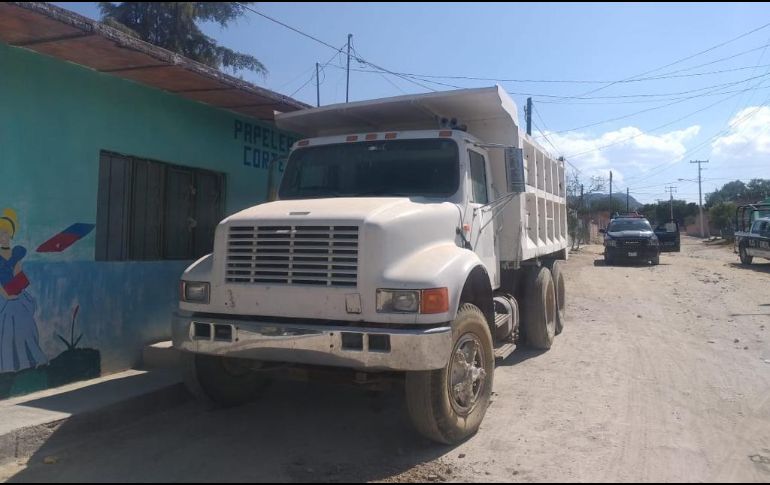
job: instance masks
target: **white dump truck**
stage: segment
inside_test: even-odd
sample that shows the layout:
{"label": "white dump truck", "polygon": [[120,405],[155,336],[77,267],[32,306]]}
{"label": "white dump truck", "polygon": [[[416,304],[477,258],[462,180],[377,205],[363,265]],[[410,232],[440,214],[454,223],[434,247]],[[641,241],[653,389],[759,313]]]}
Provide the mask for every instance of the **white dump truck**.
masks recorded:
{"label": "white dump truck", "polygon": [[173,320],[173,344],[182,352],[190,388],[201,397],[222,405],[252,400],[269,374],[281,369],[333,370],[361,382],[387,375],[404,383],[409,413],[419,433],[440,443],[457,443],[476,433],[490,402],[496,359],[506,359],[520,343],[538,349],[549,349],[564,324],[565,287],[560,262],[568,258],[564,162],[551,157],[519,128],[516,105],[500,87],[404,96],[330,106],[278,115],[278,127],[307,136],[293,145],[275,199],[227,217],[216,229],[214,252],[191,265],[182,276],[180,309]]}

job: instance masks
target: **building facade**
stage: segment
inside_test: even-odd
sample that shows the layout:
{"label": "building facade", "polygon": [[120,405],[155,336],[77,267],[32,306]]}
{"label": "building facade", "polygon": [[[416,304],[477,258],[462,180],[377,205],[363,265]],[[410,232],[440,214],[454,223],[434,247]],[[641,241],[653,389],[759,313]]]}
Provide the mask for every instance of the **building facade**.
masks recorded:
{"label": "building facade", "polygon": [[[286,154],[298,135],[277,130],[272,123],[182,97],[173,93],[0,41],[0,294],[0,399],[126,369],[138,364],[144,345],[170,337],[169,318],[177,305],[179,276],[192,261],[211,251],[214,227],[226,215],[265,201],[268,163]],[[283,170],[282,162],[277,163],[278,174]]]}

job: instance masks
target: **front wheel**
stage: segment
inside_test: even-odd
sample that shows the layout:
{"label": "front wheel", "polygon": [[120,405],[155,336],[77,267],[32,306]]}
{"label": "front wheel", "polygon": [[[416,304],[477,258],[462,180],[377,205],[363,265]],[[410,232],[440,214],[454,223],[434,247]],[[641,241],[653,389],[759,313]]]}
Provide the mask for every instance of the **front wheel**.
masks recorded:
{"label": "front wheel", "polygon": [[184,352],[182,356],[186,388],[198,399],[210,407],[231,407],[241,405],[253,400],[268,385],[269,381],[255,369],[260,363],[248,360]]}
{"label": "front wheel", "polygon": [[739,251],[740,260],[743,265],[751,265],[753,261],[753,256],[748,255],[747,249],[746,245],[741,245]]}
{"label": "front wheel", "polygon": [[484,417],[490,401],[494,372],[494,358],[491,333],[485,317],[475,305],[463,303],[453,324],[453,347],[449,362],[444,369],[432,371],[406,372],[406,397],[409,414],[415,427],[423,436],[439,443],[451,445],[459,443],[476,433]]}
{"label": "front wheel", "polygon": [[652,265],[656,266],[660,264],[660,253],[657,254],[657,255],[653,257],[651,261],[652,263]]}

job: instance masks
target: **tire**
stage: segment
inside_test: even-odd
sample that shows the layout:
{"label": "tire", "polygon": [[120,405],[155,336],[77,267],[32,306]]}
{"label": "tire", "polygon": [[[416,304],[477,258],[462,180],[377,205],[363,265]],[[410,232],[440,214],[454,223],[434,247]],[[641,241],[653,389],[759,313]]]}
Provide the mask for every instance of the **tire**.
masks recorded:
{"label": "tire", "polygon": [[614,259],[609,255],[605,253],[604,258],[604,262],[605,266],[612,266],[614,263]]}
{"label": "tire", "polygon": [[525,294],[524,311],[521,330],[524,342],[529,347],[540,350],[547,350],[551,348],[556,332],[556,291],[551,272],[548,268],[542,267],[528,272]]}
{"label": "tire", "polygon": [[556,320],[555,335],[561,334],[563,330],[565,321],[566,295],[566,286],[561,267],[563,262],[555,261],[550,265],[550,268],[555,287],[556,295]]}
{"label": "tire", "polygon": [[650,261],[653,263],[651,264],[656,266],[660,264],[660,253],[659,253]]}
{"label": "tire", "polygon": [[182,353],[182,362],[184,369],[184,379],[187,389],[200,401],[212,408],[223,407],[232,407],[244,404],[255,399],[261,391],[265,389],[269,383],[268,379],[253,369],[254,362],[241,359],[230,358],[200,354]]}
{"label": "tire", "polygon": [[[452,325],[453,343],[450,360],[447,366],[443,369],[432,371],[407,372],[405,385],[407,406],[411,420],[419,433],[429,439],[439,443],[450,445],[458,444],[472,436],[477,432],[489,405],[492,390],[494,373],[494,357],[491,334],[487,320],[479,308],[471,304],[462,304]],[[463,361],[455,360],[458,355],[463,354],[463,359],[467,359],[474,346],[478,352],[474,361],[474,368],[463,371]],[[471,384],[467,389],[471,394],[456,393],[450,383],[453,374],[459,385],[464,383]],[[484,371],[477,381],[467,372]]]}
{"label": "tire", "polygon": [[742,244],[739,249],[739,254],[740,260],[743,265],[751,265],[753,261],[753,256],[748,255],[747,250],[746,244]]}

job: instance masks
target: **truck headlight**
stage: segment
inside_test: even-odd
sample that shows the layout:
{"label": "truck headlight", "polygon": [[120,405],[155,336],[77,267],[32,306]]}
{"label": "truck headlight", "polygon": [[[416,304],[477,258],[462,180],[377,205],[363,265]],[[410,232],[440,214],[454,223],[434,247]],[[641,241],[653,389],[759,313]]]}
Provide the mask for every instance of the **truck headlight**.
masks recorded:
{"label": "truck headlight", "polygon": [[180,286],[180,295],[182,301],[194,303],[209,303],[210,289],[210,284],[207,282],[199,282],[181,281]]}
{"label": "truck headlight", "polygon": [[617,241],[613,239],[607,238],[605,240],[605,246],[608,247],[617,247]]}
{"label": "truck headlight", "polygon": [[649,244],[652,247],[657,247],[659,244],[659,239],[655,237],[654,237],[650,239]]}
{"label": "truck headlight", "polygon": [[446,287],[420,290],[398,290],[378,289],[376,301],[377,305],[377,312],[382,313],[415,313],[428,314],[445,313],[449,311],[449,306],[448,289]]}
{"label": "truck headlight", "polygon": [[384,313],[418,313],[420,306],[420,290],[393,290],[377,289],[377,312]]}

